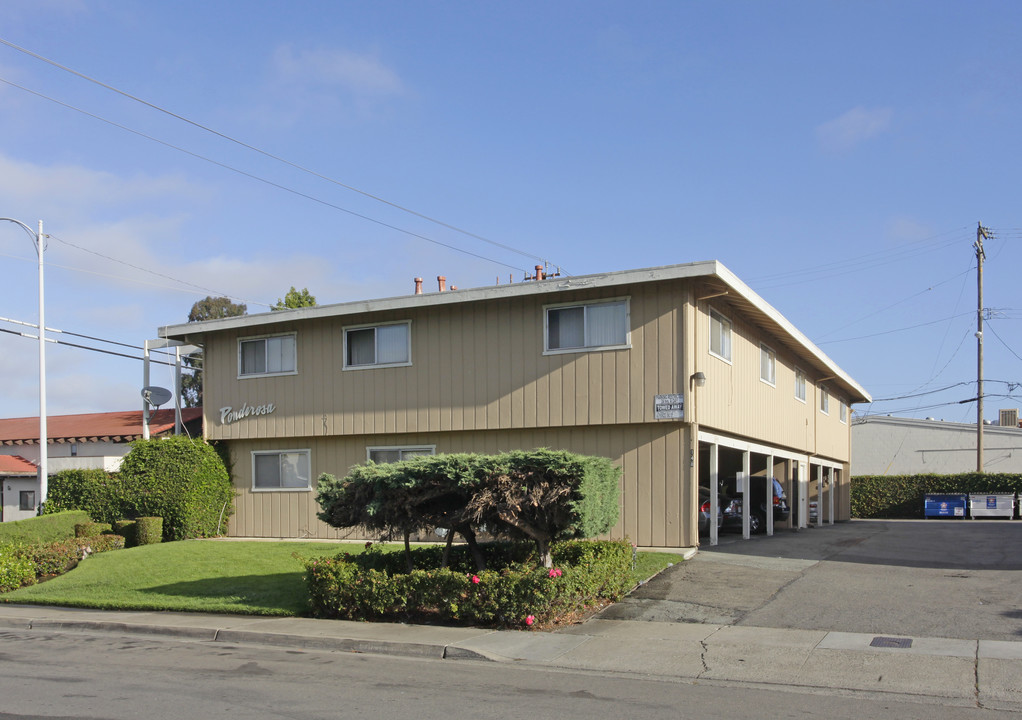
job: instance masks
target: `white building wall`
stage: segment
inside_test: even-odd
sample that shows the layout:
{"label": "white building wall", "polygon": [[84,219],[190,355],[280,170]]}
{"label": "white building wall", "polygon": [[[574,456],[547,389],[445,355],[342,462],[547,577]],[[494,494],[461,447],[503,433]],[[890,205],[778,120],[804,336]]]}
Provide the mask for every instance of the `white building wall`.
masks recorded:
{"label": "white building wall", "polygon": [[[38,492],[38,479],[33,477],[25,478],[9,478],[3,478],[2,485],[3,521],[7,522],[36,517],[36,510],[24,511],[20,510],[20,491],[33,491]],[[38,501],[38,493],[34,500]]]}
{"label": "white building wall", "polygon": [[[905,418],[872,416],[853,421],[851,432],[851,472],[853,476],[870,475],[951,474],[975,472],[977,459],[977,427],[972,424]],[[1022,473],[1022,429],[991,426],[984,426],[984,471],[994,473]]]}

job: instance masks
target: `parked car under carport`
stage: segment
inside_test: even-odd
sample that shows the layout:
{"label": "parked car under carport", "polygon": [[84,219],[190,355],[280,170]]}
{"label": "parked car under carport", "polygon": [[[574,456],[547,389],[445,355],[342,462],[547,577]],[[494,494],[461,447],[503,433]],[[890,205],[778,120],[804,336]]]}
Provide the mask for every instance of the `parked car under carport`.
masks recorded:
{"label": "parked car under carport", "polygon": [[[722,485],[722,493],[726,498],[721,501],[723,521],[720,529],[743,531],[743,500],[741,490],[735,478]],[[749,529],[751,535],[765,532],[767,523],[766,478],[761,476],[751,476],[749,480],[749,489],[753,499],[749,516]],[[776,478],[772,478],[772,502],[774,523],[787,521],[790,516],[790,508],[782,485]]]}

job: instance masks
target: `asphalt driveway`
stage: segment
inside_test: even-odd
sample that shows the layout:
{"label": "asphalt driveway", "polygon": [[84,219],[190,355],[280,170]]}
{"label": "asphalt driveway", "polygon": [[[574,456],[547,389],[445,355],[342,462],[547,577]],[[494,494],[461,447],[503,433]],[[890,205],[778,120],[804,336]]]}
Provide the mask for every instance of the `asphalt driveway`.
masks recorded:
{"label": "asphalt driveway", "polygon": [[703,546],[692,560],[673,566],[600,615],[602,619],[643,620],[658,622],[688,622],[964,639],[1022,640],[1022,521],[992,520],[858,520],[795,532],[787,530],[745,541],[738,535],[724,535],[717,547]]}

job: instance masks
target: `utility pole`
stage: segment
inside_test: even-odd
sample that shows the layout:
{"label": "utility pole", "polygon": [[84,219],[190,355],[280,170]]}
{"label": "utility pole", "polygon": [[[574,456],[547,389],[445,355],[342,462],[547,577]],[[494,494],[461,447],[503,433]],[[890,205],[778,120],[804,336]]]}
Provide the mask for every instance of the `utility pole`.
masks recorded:
{"label": "utility pole", "polygon": [[977,274],[978,292],[977,321],[977,424],[977,473],[984,473],[984,460],[983,456],[984,446],[983,428],[984,420],[984,364],[983,331],[984,308],[983,291],[983,264],[985,257],[983,239],[990,239],[989,230],[978,223],[977,228],[977,236],[975,244],[978,270]]}

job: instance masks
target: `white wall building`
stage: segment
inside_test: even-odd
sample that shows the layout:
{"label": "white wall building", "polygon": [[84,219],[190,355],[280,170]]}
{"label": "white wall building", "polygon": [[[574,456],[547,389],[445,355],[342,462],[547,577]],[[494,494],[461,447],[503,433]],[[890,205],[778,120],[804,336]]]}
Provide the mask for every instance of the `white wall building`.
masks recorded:
{"label": "white wall building", "polygon": [[[946,422],[941,420],[908,418],[885,416],[870,416],[854,419],[851,430],[851,467],[854,476],[873,475],[950,474],[974,472],[977,466],[977,426],[973,423]],[[1022,428],[1008,426],[984,425],[984,471],[992,473],[1022,473]]]}

